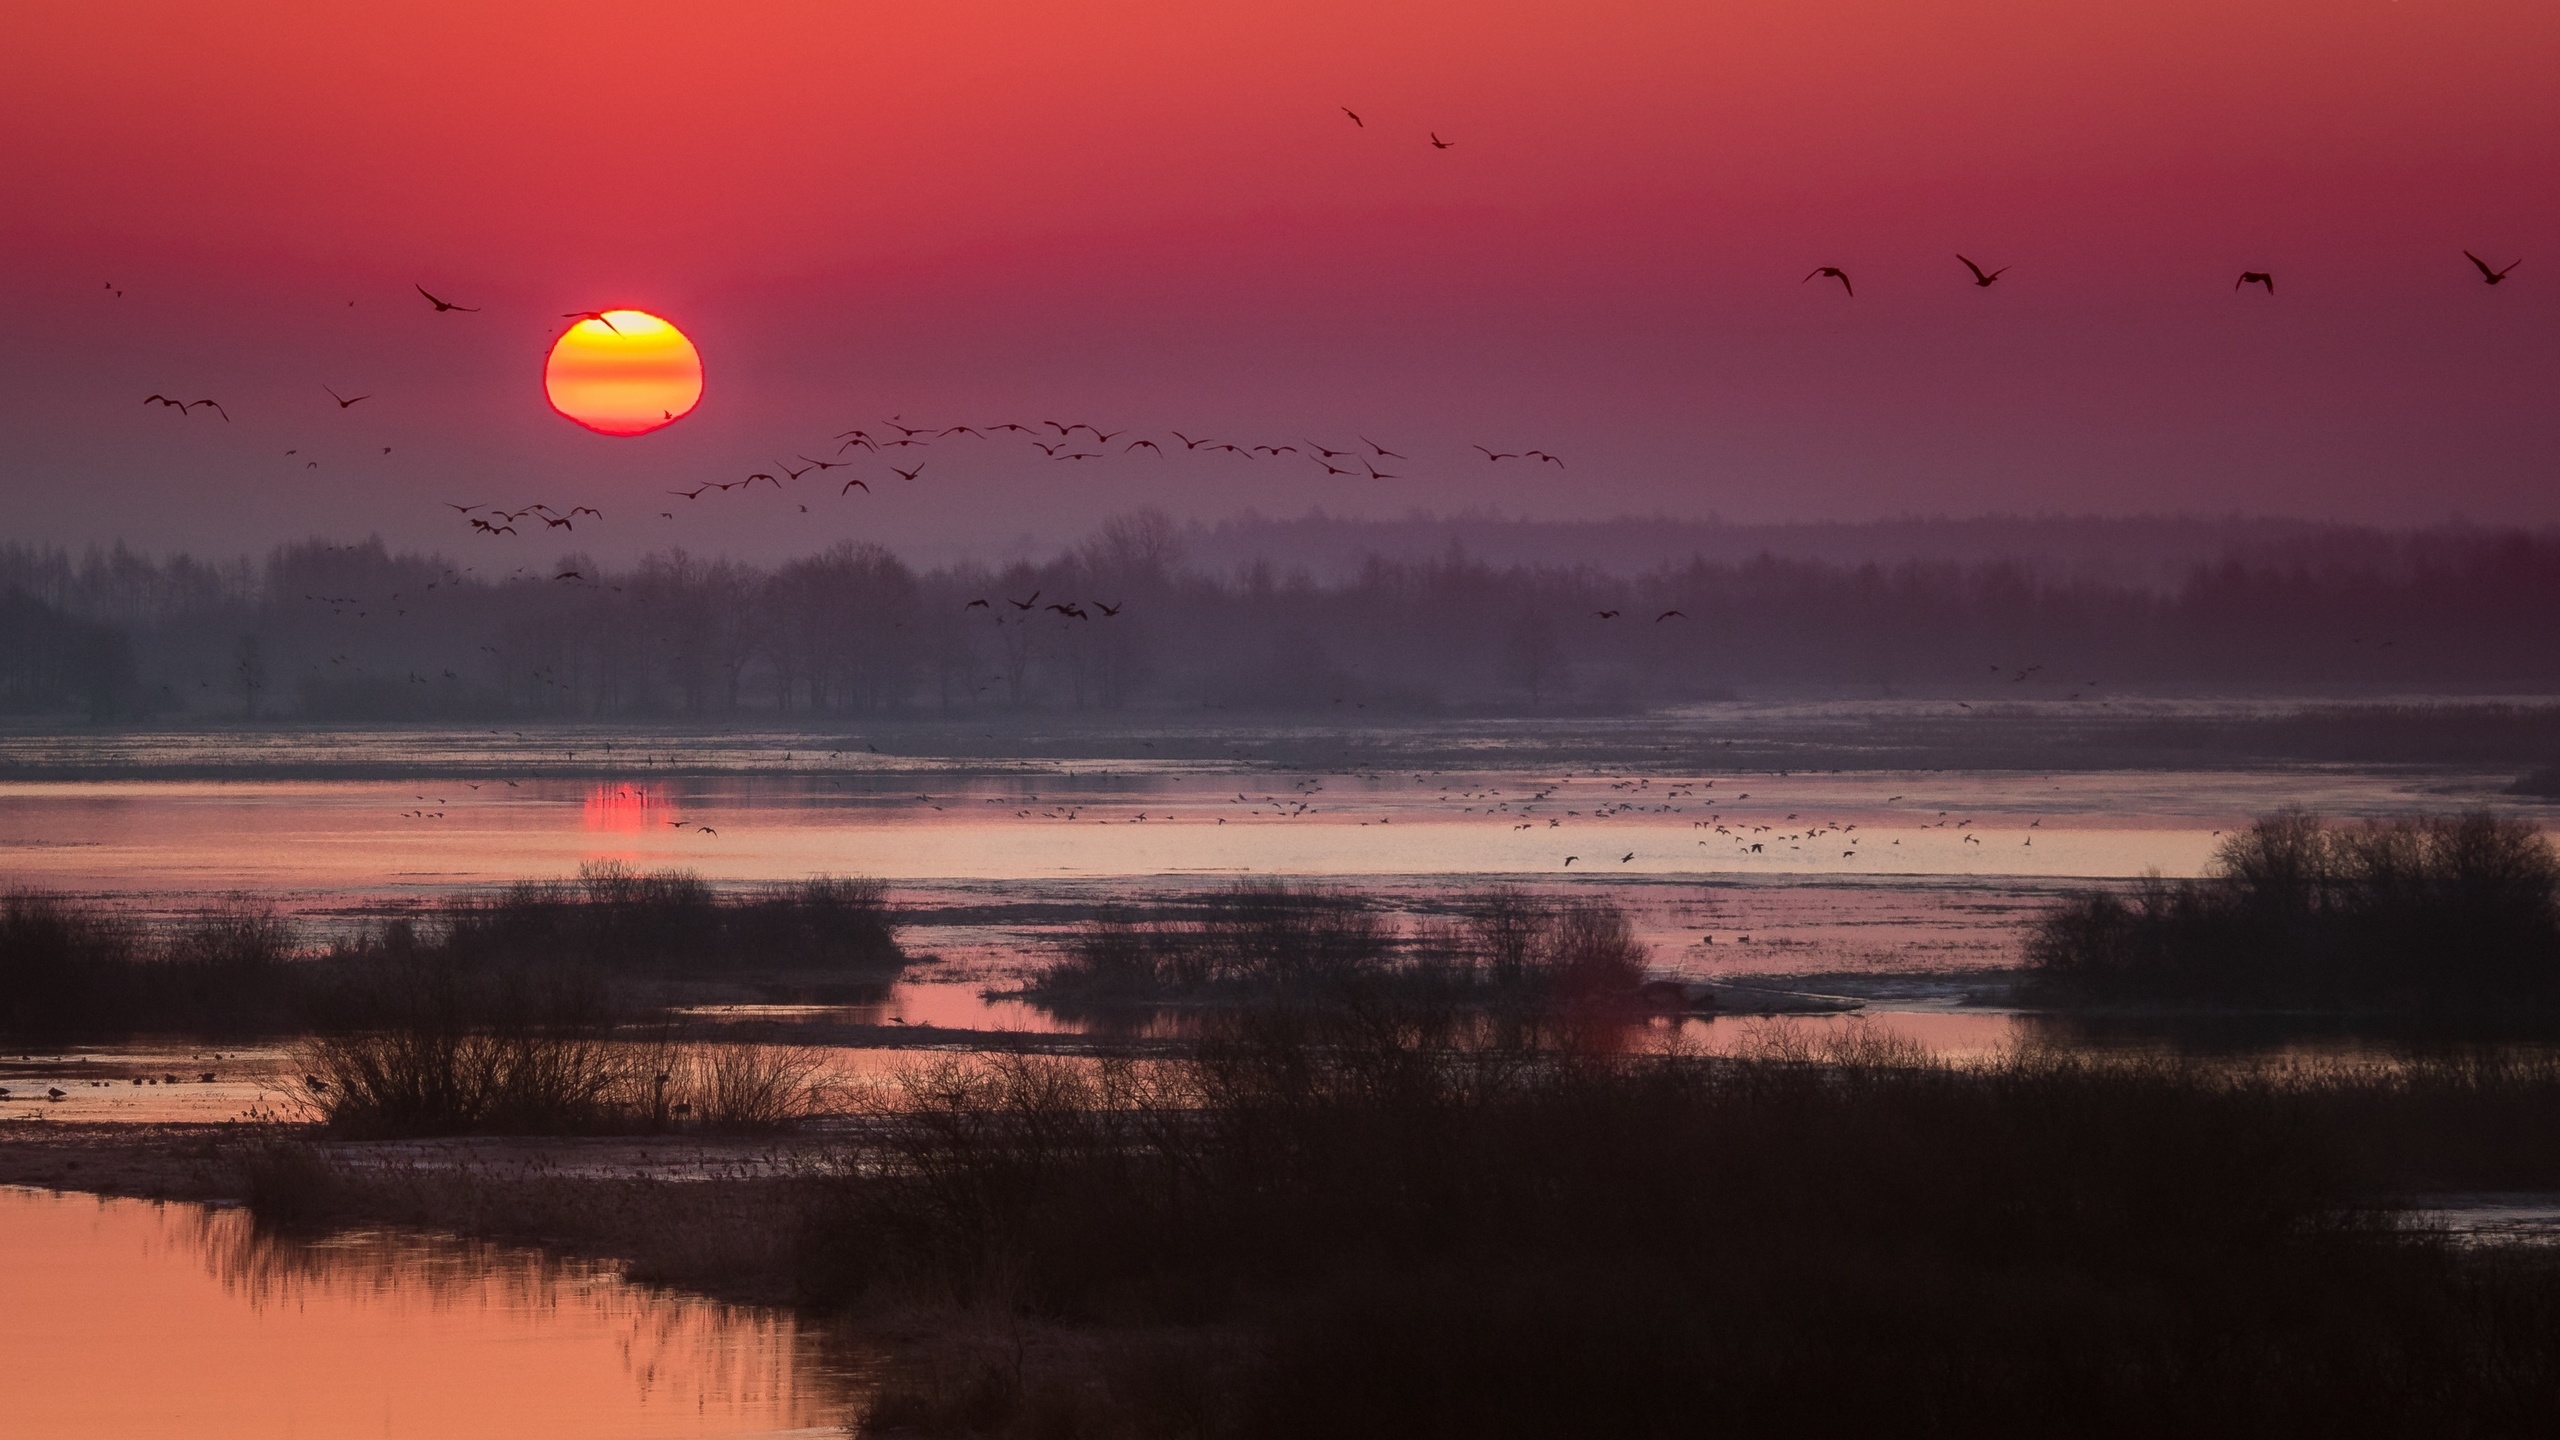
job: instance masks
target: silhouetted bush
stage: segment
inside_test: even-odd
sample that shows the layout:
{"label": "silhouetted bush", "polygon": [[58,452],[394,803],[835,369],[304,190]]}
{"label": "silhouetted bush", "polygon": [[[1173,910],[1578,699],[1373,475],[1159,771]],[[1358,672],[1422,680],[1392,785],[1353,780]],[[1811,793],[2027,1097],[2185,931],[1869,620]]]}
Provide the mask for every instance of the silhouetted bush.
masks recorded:
{"label": "silhouetted bush", "polygon": [[1646,956],[1621,909],[1604,899],[1547,900],[1518,890],[1496,889],[1468,898],[1456,923],[1427,926],[1405,935],[1361,896],[1272,882],[1248,882],[1151,915],[1111,912],[1088,923],[1026,989],[1031,998],[1053,1007],[1210,1001],[1247,1001],[1340,1006],[1386,1003],[1460,1009],[1544,1007],[1621,994],[1642,983]]}
{"label": "silhouetted bush", "polygon": [[456,900],[434,913],[448,949],[477,959],[591,966],[607,972],[697,976],[744,972],[812,974],[836,979],[886,981],[904,965],[881,883],[867,879],[821,878],[724,895],[687,871],[639,873],[615,862],[586,865],[574,882],[523,882],[498,895]]}
{"label": "silhouetted bush", "polygon": [[2206,879],[2189,881],[2145,880],[2127,893],[2089,893],[2056,908],[2040,921],[2029,948],[2034,992],[2055,998],[2277,1004],[2476,1004],[2553,998],[2560,990],[2560,859],[2538,827],[2482,812],[2338,827],[2301,812],[2269,816],[2224,842]]}
{"label": "silhouetted bush", "polygon": [[26,1038],[166,1031],[218,1034],[270,1031],[293,1022],[304,970],[294,924],[263,903],[232,900],[156,930],[114,906],[51,894],[18,892],[0,896],[0,1034]]}

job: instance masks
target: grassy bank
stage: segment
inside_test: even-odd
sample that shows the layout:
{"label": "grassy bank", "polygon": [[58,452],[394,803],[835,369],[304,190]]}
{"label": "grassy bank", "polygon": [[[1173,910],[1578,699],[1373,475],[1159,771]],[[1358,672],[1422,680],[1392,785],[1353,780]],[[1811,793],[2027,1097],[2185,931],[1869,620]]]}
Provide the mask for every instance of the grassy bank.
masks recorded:
{"label": "grassy bank", "polygon": [[2127,893],[2092,893],[2052,910],[2039,924],[2029,944],[2032,994],[2053,1000],[2474,1009],[2560,1004],[2560,857],[2537,826],[2483,812],[2342,826],[2292,811],[2261,820],[2223,843],[2206,878],[2189,881],[2147,880]]}

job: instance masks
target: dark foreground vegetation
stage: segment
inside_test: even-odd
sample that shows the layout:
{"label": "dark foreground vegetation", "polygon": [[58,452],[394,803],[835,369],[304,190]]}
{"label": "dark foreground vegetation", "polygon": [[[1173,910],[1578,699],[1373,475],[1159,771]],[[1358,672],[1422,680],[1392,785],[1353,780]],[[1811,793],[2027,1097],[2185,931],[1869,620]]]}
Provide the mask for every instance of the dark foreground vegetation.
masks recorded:
{"label": "dark foreground vegetation", "polygon": [[1454,921],[1402,930],[1362,896],[1324,888],[1256,880],[1142,913],[1122,908],[1095,918],[1068,941],[1061,956],[1038,972],[1023,993],[1059,1011],[1119,1005],[1282,1002],[1304,1006],[1363,1008],[1389,1005],[1410,1016],[1431,1010],[1495,1012],[1520,1018],[1631,998],[1644,979],[1647,956],[1618,905],[1599,899],[1549,899],[1502,887],[1461,899]]}
{"label": "dark foreground vegetation", "polygon": [[1077,1065],[1033,1058],[955,1065],[914,1077],[883,1138],[811,1194],[797,1275],[810,1301],[906,1317],[942,1313],[990,1340],[922,1356],[891,1375],[864,1432],[942,1435],[1469,1436],[1764,1434],[2509,1434],[2531,1429],[2560,1401],[2560,1269],[2548,1255],[2466,1252],[2401,1229],[2385,1202],[2416,1189],[2560,1184],[2560,1065],[2452,1058],[2391,1073],[2239,1073],[2038,1055],[1964,1069],[1871,1044],[1720,1059],[1430,1047],[1399,1026],[1261,1012],[1180,1063]]}
{"label": "dark foreground vegetation", "polygon": [[0,894],[0,1038],[49,1041],[150,1033],[215,1035],[384,1032],[415,1023],[601,1034],[652,1015],[668,1001],[699,994],[848,999],[877,994],[905,964],[883,890],[875,881],[825,879],[724,893],[685,873],[645,874],[601,864],[572,882],[523,884],[499,894],[457,898],[323,944],[270,905],[237,901],[170,924],[152,925],[113,905],[42,893]]}
{"label": "dark foreground vegetation", "polygon": [[2129,892],[2087,894],[2047,914],[2029,944],[2034,993],[2056,1000],[2463,1009],[2560,1004],[2560,857],[2537,825],[2484,812],[2343,826],[2291,811],[2266,818],[2225,841],[2203,880],[2147,880]]}

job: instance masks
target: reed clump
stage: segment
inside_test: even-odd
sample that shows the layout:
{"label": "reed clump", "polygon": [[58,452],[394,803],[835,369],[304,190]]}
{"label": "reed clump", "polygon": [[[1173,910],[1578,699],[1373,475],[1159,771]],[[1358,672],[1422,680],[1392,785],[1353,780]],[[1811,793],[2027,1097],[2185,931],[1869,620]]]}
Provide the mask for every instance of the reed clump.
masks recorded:
{"label": "reed clump", "polygon": [[2560,856],[2537,826],[2484,812],[2335,826],[2305,812],[2284,812],[2258,821],[2220,846],[2209,875],[2196,880],[2147,879],[2128,892],[2080,895],[2044,916],[2030,941],[2031,990],[2049,999],[2299,1005],[2476,1007],[2560,1000]]}
{"label": "reed clump", "polygon": [[1619,906],[1599,899],[1548,899],[1514,889],[1489,889],[1460,903],[1455,920],[1403,931],[1365,898],[1338,889],[1249,881],[1151,914],[1111,911],[1086,924],[1025,989],[1029,998],[1054,1007],[1229,1002],[1335,1005],[1416,1004],[1456,1009],[1537,1008],[1630,993],[1643,981],[1647,956]]}

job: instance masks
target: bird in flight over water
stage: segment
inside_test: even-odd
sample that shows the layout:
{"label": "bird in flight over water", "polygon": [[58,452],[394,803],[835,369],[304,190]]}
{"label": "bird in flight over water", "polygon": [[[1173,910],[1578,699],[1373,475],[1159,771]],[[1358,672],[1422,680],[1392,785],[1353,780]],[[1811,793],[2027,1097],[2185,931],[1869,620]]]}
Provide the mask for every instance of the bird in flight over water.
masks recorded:
{"label": "bird in flight over water", "polygon": [[1841,268],[1834,266],[1822,266],[1807,275],[1803,284],[1815,278],[1826,277],[1837,279],[1850,297],[1854,298],[1854,291],[1849,278]]}
{"label": "bird in flight over water", "polygon": [[1448,142],[1437,136],[1436,132],[1430,132],[1430,143],[1434,149],[1444,150],[1451,148],[1454,142]]}
{"label": "bird in flight over water", "polygon": [[1347,107],[1340,107],[1343,113],[1358,127],[1365,128],[1365,123],[1358,114]]}
{"label": "bird in flight over water", "polygon": [[369,394],[348,398],[339,397],[330,387],[324,386],[324,393],[329,394],[342,410],[371,397]]}
{"label": "bird in flight over water", "polygon": [[1982,267],[1958,253],[1957,258],[1971,271],[1978,287],[1988,288],[2011,266],[2004,266],[1986,273]]}
{"label": "bird in flight over water", "polygon": [[2235,283],[2235,291],[2251,284],[2261,285],[2268,295],[2272,296],[2274,288],[2271,272],[2244,271]]}

